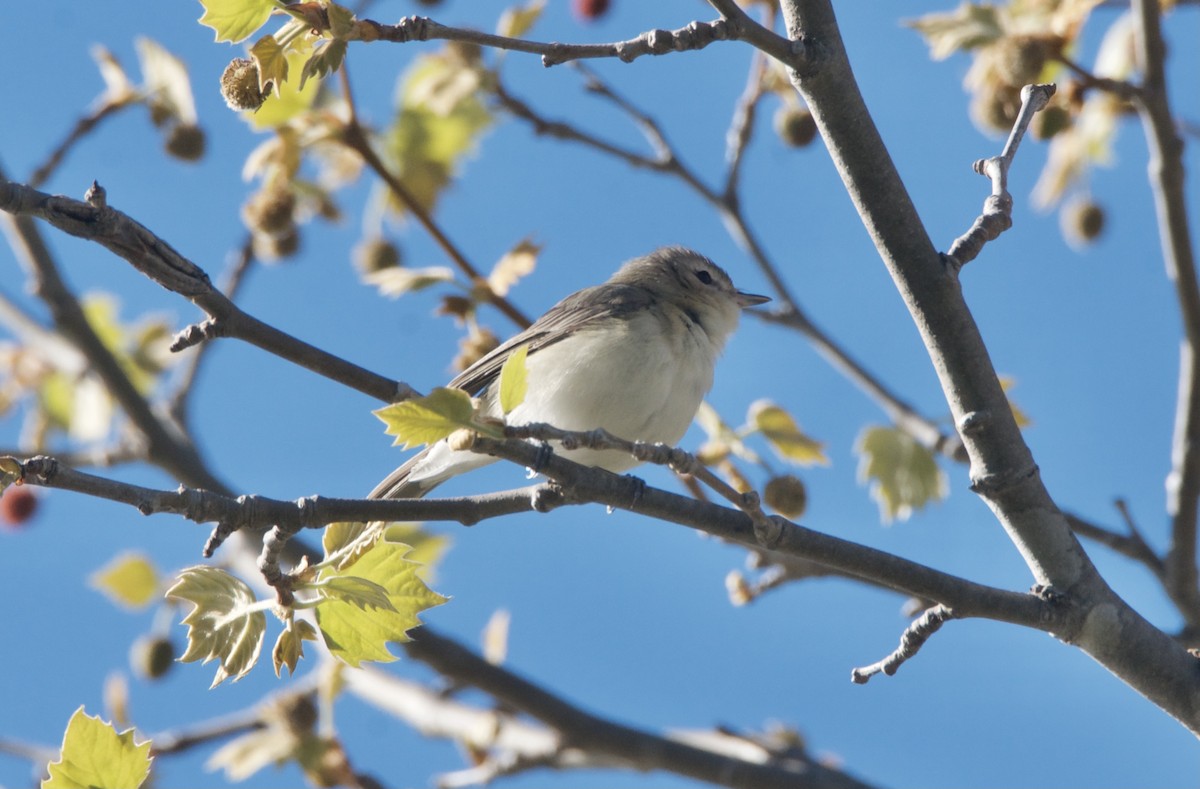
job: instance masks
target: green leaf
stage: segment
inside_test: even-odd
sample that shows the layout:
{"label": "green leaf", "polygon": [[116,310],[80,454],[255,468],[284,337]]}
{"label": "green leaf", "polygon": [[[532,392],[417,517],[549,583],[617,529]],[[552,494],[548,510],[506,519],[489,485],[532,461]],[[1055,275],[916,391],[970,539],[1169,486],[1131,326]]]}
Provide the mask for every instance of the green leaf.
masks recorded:
{"label": "green leaf", "polygon": [[153,107],[164,109],[182,123],[193,125],[197,122],[195,103],[185,63],[154,40],[139,36],[135,41],[142,72],[144,85]]}
{"label": "green leaf", "polygon": [[960,50],[972,50],[996,41],[1005,34],[997,8],[992,5],[980,5],[964,2],[955,11],[928,14],[915,20],[906,20],[904,24],[918,31],[925,39],[931,50],[931,58],[941,60]]}
{"label": "green leaf", "polygon": [[1014,402],[1008,392],[1016,386],[1016,381],[1014,377],[1000,375],[999,378],[1000,385],[1005,393],[1012,413],[1018,427],[1023,429],[1032,425],[1032,421],[1028,415]]}
{"label": "green leaf", "polygon": [[387,406],[372,412],[387,425],[386,434],[396,436],[395,445],[403,445],[405,449],[413,446],[433,443],[447,437],[456,430],[463,428],[474,428],[473,420],[474,408],[470,397],[462,390],[439,387],[426,396]]}
{"label": "green leaf", "polygon": [[404,266],[394,266],[363,274],[363,282],[378,289],[381,295],[391,298],[397,298],[409,292],[415,292],[441,282],[454,281],[454,271],[448,267],[433,267],[412,269]]}
{"label": "green leaf", "polygon": [[523,345],[509,354],[502,367],[499,380],[499,395],[502,412],[507,415],[524,401],[528,387],[528,371],[526,360],[528,349],[528,345]]}
{"label": "green leaf", "polygon": [[896,428],[873,426],[865,429],[856,442],[855,450],[861,455],[858,473],[860,482],[870,482],[871,495],[879,505],[883,522],[888,524],[894,519],[907,520],[914,510],[920,509],[929,503],[943,500],[948,493],[947,479],[930,451],[906,433]]}
{"label": "green leaf", "polygon": [[160,586],[160,580],[156,569],[145,555],[135,552],[128,552],[117,557],[90,577],[90,584],[118,604],[135,609],[144,607],[157,598]]}
{"label": "green leaf", "polygon": [[[314,79],[307,81],[301,89],[298,80],[274,83],[275,89],[257,111],[243,111],[243,117],[257,130],[276,129],[285,125],[295,118],[311,108],[316,98],[321,80]],[[293,44],[285,56],[288,74],[301,73],[311,52],[311,46],[298,46]]]}
{"label": "green leaf", "polygon": [[384,539],[377,542],[350,565],[341,569],[331,566],[324,567],[318,577],[318,585],[340,578],[352,577],[364,580],[383,588],[392,609],[376,608],[367,609],[346,599],[327,597],[315,606],[317,623],[326,644],[333,655],[352,666],[357,666],[364,661],[391,661],[396,658],[387,648],[387,642],[404,642],[409,640],[407,632],[421,624],[418,616],[421,611],[446,602],[446,598],[429,589],[417,574],[421,565],[406,558],[410,546]]}
{"label": "green leaf", "polygon": [[450,546],[451,539],[443,534],[434,534],[424,529],[417,523],[387,523],[384,530],[384,537],[391,542],[405,544],[411,547],[405,558],[420,565],[418,573],[426,583],[433,583],[436,566]]}
{"label": "green leaf", "polygon": [[[482,74],[479,68],[447,52],[419,57],[406,74],[402,89],[399,111],[386,139],[387,150],[397,167],[406,187],[425,210],[431,210],[441,192],[456,174],[461,160],[475,149],[479,136],[490,125],[492,117],[481,99]],[[393,200],[390,206],[401,213],[405,208]]]}
{"label": "green leaf", "polygon": [[541,15],[545,6],[545,0],[534,0],[525,6],[514,6],[507,9],[503,12],[497,25],[497,34],[503,36],[514,38],[520,38],[531,28]]}
{"label": "green leaf", "polygon": [[823,450],[824,444],[815,440],[803,433],[790,414],[778,405],[766,400],[759,400],[752,404],[749,410],[748,421],[751,427],[761,432],[781,458],[802,466],[821,465],[828,465],[829,461]]}
{"label": "green leaf", "polygon": [[343,601],[362,609],[374,608],[392,611],[394,607],[389,599],[385,588],[362,577],[333,575],[320,586],[321,592],[328,598]]}
{"label": "green leaf", "polygon": [[221,660],[212,687],[231,677],[236,681],[246,674],[258,660],[265,632],[265,615],[254,607],[256,600],[249,586],[223,570],[207,566],[195,566],[181,571],[178,579],[165,595],[170,599],[193,604],[193,608],[182,620],[188,627],[188,648],[178,660],[185,662]]}
{"label": "green leaf", "polygon": [[524,239],[506,253],[497,263],[488,277],[488,284],[493,293],[499,296],[506,296],[514,284],[524,277],[533,272],[542,246],[533,242],[529,239]]}
{"label": "green leaf", "polygon": [[289,675],[294,674],[295,668],[299,661],[303,656],[303,641],[317,641],[318,635],[316,628],[309,621],[297,619],[289,619],[285,628],[279,635],[272,652],[272,657],[275,673],[277,677],[281,676],[281,669],[286,666],[289,671]]}
{"label": "green leaf", "polygon": [[249,54],[258,66],[259,82],[259,89],[266,93],[269,84],[273,95],[278,95],[282,85],[287,81],[289,70],[289,64],[284,47],[279,43],[273,35],[264,35],[249,50]]}
{"label": "green leaf", "polygon": [[329,22],[329,33],[336,39],[343,39],[352,32],[357,18],[351,10],[343,6],[330,2],[325,8]]}
{"label": "green leaf", "polygon": [[82,705],[71,717],[65,732],[59,759],[47,765],[48,776],[41,784],[42,789],[135,789],[143,784],[148,776],[152,760],[150,754],[151,742],[135,743],[133,728],[119,734],[113,726],[86,714]]}
{"label": "green leaf", "polygon": [[347,50],[347,41],[340,39],[334,39],[326,44],[316,47],[313,53],[305,63],[301,73],[300,88],[304,88],[305,84],[310,77],[321,78],[332,72],[336,72],[341,66]]}
{"label": "green leaf", "polygon": [[248,38],[266,22],[275,6],[274,0],[199,0],[206,11],[200,19],[200,23],[213,29],[216,33],[216,42],[226,41],[236,43]]}

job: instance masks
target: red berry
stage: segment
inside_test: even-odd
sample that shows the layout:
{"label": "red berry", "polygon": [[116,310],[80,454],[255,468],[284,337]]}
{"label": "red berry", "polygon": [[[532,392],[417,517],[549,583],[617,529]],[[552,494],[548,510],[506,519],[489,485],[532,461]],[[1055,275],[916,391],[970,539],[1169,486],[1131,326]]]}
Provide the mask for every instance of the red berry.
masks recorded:
{"label": "red berry", "polygon": [[610,4],[609,0],[573,0],[572,4],[575,15],[582,20],[588,22],[593,21],[601,17],[608,11]]}
{"label": "red berry", "polygon": [[12,487],[6,491],[0,499],[0,516],[7,525],[14,526],[20,526],[29,520],[37,510],[38,498],[28,487]]}

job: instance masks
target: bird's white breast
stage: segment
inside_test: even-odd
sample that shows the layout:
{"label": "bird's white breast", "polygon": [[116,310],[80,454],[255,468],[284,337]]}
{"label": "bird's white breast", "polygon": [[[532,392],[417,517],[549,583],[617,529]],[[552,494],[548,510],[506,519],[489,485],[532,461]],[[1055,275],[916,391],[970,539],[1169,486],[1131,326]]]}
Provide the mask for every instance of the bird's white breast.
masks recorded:
{"label": "bird's white breast", "polygon": [[[614,320],[598,330],[582,330],[528,356],[528,387],[526,400],[507,417],[510,423],[546,422],[560,428],[581,431],[602,428],[624,439],[676,445],[682,438],[713,381],[714,366],[721,347],[708,334],[672,307],[625,320]],[[637,464],[626,452],[578,450],[567,455],[580,462],[620,472]]]}

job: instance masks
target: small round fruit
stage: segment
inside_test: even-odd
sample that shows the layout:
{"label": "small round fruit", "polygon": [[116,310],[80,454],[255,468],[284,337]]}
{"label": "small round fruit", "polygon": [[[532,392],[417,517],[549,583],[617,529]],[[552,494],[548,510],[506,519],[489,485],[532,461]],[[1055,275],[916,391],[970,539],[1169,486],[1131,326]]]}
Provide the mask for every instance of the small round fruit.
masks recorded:
{"label": "small round fruit", "polygon": [[259,84],[259,71],[257,65],[253,60],[245,58],[235,58],[226,68],[220,77],[220,91],[228,106],[235,111],[260,109],[267,96]]}
{"label": "small round fruit", "polygon": [[1081,198],[1073,201],[1063,208],[1060,218],[1063,231],[1068,240],[1083,245],[1092,243],[1100,236],[1104,229],[1106,216],[1103,208],[1088,198]]}
{"label": "small round fruit", "polygon": [[204,132],[199,126],[192,124],[180,124],[172,128],[165,142],[165,149],[168,154],[184,161],[196,161],[203,157],[205,150],[206,141]]}
{"label": "small round fruit", "polygon": [[1065,107],[1053,104],[1036,113],[1032,125],[1032,130],[1036,138],[1042,140],[1049,139],[1070,127],[1072,121],[1070,113]]}
{"label": "small round fruit", "polygon": [[368,274],[401,265],[401,254],[399,248],[391,241],[380,236],[374,236],[365,239],[355,246],[353,253],[354,266],[363,274]]}
{"label": "small round fruit", "polygon": [[572,7],[575,14],[579,19],[588,22],[594,21],[603,16],[608,12],[610,5],[610,0],[573,0]]}
{"label": "small round fruit", "polygon": [[29,521],[35,514],[39,503],[38,497],[26,486],[13,486],[6,490],[0,500],[0,518],[8,525],[14,527],[20,527]]}
{"label": "small round fruit", "polygon": [[785,105],[778,110],[774,117],[774,127],[777,134],[786,145],[797,148],[806,146],[812,143],[817,133],[816,122],[808,108],[789,106]]}
{"label": "small round fruit", "polygon": [[145,678],[154,680],[159,679],[166,675],[174,665],[175,657],[175,648],[172,642],[167,638],[159,636],[144,636],[139,638],[133,643],[130,653],[130,662],[133,669],[137,674]]}
{"label": "small round fruit", "polygon": [[807,502],[807,493],[805,483],[794,475],[781,475],[770,479],[763,490],[763,500],[767,505],[780,514],[792,519],[801,517],[806,510]]}

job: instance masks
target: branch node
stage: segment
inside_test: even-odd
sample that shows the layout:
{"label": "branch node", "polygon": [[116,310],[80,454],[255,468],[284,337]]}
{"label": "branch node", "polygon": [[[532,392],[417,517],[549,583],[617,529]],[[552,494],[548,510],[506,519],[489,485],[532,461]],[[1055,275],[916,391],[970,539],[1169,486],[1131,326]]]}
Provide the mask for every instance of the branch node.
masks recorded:
{"label": "branch node", "polygon": [[86,202],[95,208],[102,209],[107,206],[106,195],[106,190],[94,179],[92,183],[85,193],[84,198]]}
{"label": "branch node", "polygon": [[224,323],[212,317],[202,322],[190,325],[175,335],[169,349],[173,353],[177,353],[199,344],[207,340],[227,335]]}

